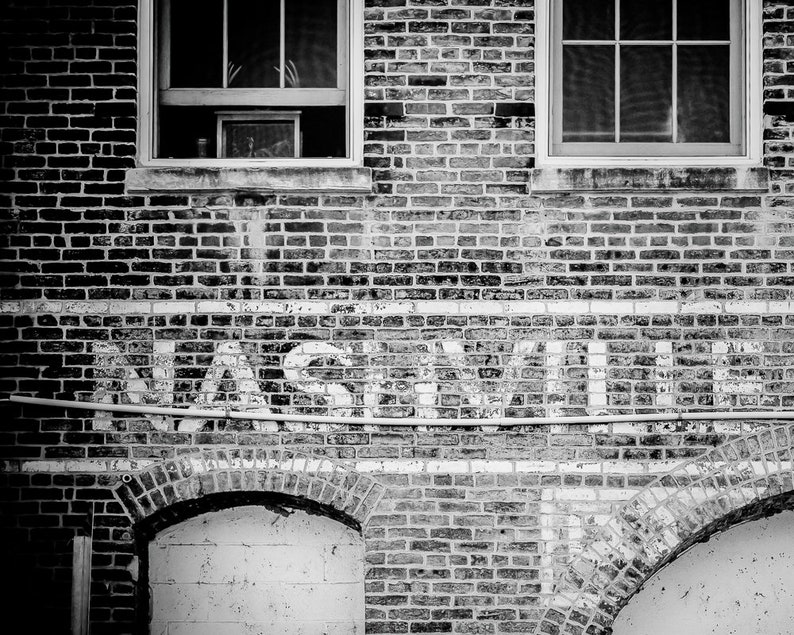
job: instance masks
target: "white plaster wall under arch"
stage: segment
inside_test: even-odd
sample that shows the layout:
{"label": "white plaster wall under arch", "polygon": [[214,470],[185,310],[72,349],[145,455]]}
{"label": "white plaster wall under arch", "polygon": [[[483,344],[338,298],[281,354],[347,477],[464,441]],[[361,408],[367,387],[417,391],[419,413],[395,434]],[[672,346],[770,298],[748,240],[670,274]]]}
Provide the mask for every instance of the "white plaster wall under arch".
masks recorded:
{"label": "white plaster wall under arch", "polygon": [[364,634],[364,541],[357,531],[328,517],[310,514],[302,510],[272,510],[262,506],[241,506],[203,514],[182,522],[158,534],[149,546],[149,577],[151,604],[151,635],[255,635],[273,633],[296,635]]}
{"label": "white plaster wall under arch", "polygon": [[698,543],[649,579],[618,615],[613,626],[613,635],[710,635],[745,635],[749,634],[788,635],[794,632],[794,511],[785,511],[774,516],[735,526],[703,543]]}

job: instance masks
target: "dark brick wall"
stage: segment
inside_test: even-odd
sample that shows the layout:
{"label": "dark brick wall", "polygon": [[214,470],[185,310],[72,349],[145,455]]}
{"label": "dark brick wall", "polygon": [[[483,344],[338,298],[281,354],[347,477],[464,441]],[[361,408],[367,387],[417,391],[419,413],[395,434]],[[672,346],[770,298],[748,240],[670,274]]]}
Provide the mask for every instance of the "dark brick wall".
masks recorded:
{"label": "dark brick wall", "polygon": [[[222,343],[239,342],[231,355],[253,374],[266,408],[301,413],[442,417],[533,416],[715,409],[791,409],[794,184],[794,9],[786,1],[764,2],[764,163],[771,173],[768,192],[707,191],[531,193],[527,181],[534,164],[534,6],[526,2],[365,2],[365,162],[374,178],[372,195],[254,193],[129,195],[123,181],[136,153],[137,9],[133,2],[32,0],[5,3],[0,30],[2,86],[0,124],[1,391],[31,395],[156,404],[234,405],[242,374],[219,378],[216,396],[207,396],[207,379]],[[388,489],[366,533],[368,556],[368,630],[372,632],[532,632],[578,546],[660,473],[766,425],[762,422],[646,423],[463,428],[263,425],[212,419],[194,430],[177,421],[4,405],[0,455],[6,569],[20,572],[4,594],[7,614],[23,617],[33,631],[67,632],[72,536],[94,522],[92,623],[94,633],[130,633],[136,619],[133,522],[113,493],[121,478],[196,448],[272,448],[308,452],[366,470]],[[298,380],[284,372],[290,353],[307,341],[334,345],[305,362]],[[322,386],[342,386],[350,401],[334,403]]]}

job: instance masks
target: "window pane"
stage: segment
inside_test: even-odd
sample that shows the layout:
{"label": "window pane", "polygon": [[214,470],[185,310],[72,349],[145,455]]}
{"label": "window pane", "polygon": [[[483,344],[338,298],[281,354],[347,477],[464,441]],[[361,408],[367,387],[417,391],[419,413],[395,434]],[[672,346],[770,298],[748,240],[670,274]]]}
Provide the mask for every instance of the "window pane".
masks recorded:
{"label": "window pane", "polygon": [[615,142],[615,114],[614,110],[615,96],[614,75],[615,73],[614,46],[581,46],[571,45],[563,47],[562,89],[563,95],[563,110],[562,137],[564,142]]}
{"label": "window pane", "polygon": [[216,145],[217,117],[213,108],[209,107],[184,107],[162,106],[159,111],[159,151],[158,158],[197,158],[203,155],[199,150],[200,146],[204,146],[203,157],[216,157]]}
{"label": "window pane", "polygon": [[337,83],[337,0],[290,0],[286,5],[286,20],[285,87],[336,87]]}
{"label": "window pane", "polygon": [[721,40],[730,40],[730,0],[686,0],[686,2],[679,2],[677,19],[678,39]]}
{"label": "window pane", "polygon": [[672,39],[672,0],[620,0],[620,39],[637,40],[649,40]]}
{"label": "window pane", "polygon": [[279,87],[279,77],[277,69],[279,63],[279,43],[280,21],[278,0],[265,0],[258,2],[251,2],[247,0],[228,0],[228,86],[233,88],[238,87]]}
{"label": "window pane", "polygon": [[615,0],[563,0],[563,39],[592,40],[615,39]]}
{"label": "window pane", "polygon": [[678,55],[678,110],[679,142],[730,142],[730,62],[729,45],[723,46],[679,46]]}
{"label": "window pane", "polygon": [[347,156],[346,141],[346,108],[342,106],[335,107],[306,107],[301,109],[302,156],[322,158],[339,157]]}
{"label": "window pane", "polygon": [[621,121],[620,140],[626,142],[672,142],[672,46],[622,46],[621,51],[621,80],[620,113]]}
{"label": "window pane", "polygon": [[222,86],[223,8],[222,0],[173,0],[171,4],[170,63],[170,86],[180,88],[195,88],[218,87]]}

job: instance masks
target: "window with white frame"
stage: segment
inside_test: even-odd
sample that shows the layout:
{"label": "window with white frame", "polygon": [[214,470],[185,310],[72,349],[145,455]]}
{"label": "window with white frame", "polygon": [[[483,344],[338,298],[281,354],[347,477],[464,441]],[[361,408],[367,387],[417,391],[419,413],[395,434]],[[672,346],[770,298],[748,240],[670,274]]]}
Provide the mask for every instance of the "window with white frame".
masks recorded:
{"label": "window with white frame", "polygon": [[141,160],[143,164],[231,165],[242,164],[329,165],[356,162],[360,159],[361,81],[360,0],[141,0]]}
{"label": "window with white frame", "polygon": [[678,157],[691,163],[708,163],[719,157],[752,158],[757,134],[756,104],[761,100],[756,55],[757,41],[754,10],[761,11],[755,0],[542,0],[545,11],[540,27],[544,59],[540,59],[539,70],[543,120],[540,142],[548,158],[650,158],[669,159]]}

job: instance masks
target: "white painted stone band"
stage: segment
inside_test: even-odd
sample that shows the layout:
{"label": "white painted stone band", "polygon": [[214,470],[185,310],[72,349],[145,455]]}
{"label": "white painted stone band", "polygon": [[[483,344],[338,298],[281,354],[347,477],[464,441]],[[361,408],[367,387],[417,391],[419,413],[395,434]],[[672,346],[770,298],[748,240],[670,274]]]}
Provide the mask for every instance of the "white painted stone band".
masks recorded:
{"label": "white painted stone band", "polygon": [[[681,466],[686,460],[659,460],[640,463],[623,461],[600,461],[596,462],[566,461],[452,460],[346,460],[343,465],[360,473],[377,474],[609,474],[642,475],[667,473]],[[42,460],[10,460],[0,461],[0,473],[114,473],[139,472],[161,461],[146,459],[137,460],[119,459],[84,459]],[[288,461],[282,463],[270,460],[245,467],[231,464],[226,467],[218,466],[218,469],[263,469],[297,471],[311,473],[327,470],[322,459],[308,461]],[[755,474],[762,475],[767,471],[762,461],[746,461],[741,466],[750,468]],[[792,462],[782,461],[779,468],[784,471],[792,469]],[[686,471],[693,476],[700,476],[696,466],[692,466]],[[716,468],[730,464],[711,463],[709,467]],[[197,471],[206,471],[197,464]]]}
{"label": "white painted stone band", "polygon": [[94,314],[193,314],[197,313],[248,314],[304,314],[411,315],[501,315],[548,314],[571,315],[596,314],[600,315],[697,314],[794,314],[794,301],[705,301],[701,302],[596,300],[586,301],[452,301],[338,302],[316,301],[273,302],[265,301],[181,301],[159,300],[155,301],[12,301],[0,303],[0,314],[35,314],[46,313],[79,315]]}

